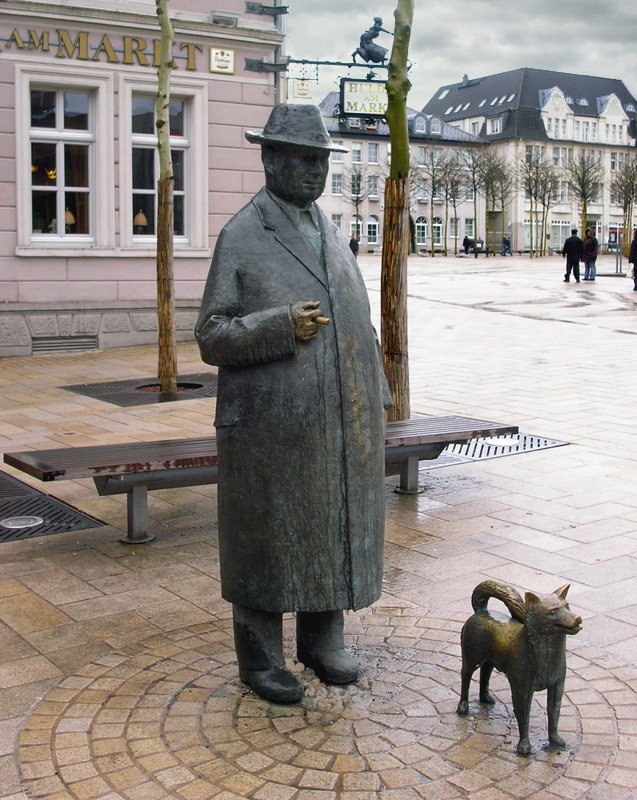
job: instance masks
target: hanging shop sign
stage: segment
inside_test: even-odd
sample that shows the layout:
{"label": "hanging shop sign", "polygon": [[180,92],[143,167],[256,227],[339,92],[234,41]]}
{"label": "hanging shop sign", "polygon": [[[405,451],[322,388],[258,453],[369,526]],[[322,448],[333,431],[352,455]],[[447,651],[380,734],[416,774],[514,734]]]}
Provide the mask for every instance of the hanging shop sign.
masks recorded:
{"label": "hanging shop sign", "polygon": [[[16,27],[5,41],[4,50],[37,51],[51,55],[57,59],[67,59],[91,62],[104,62],[114,64],[159,67],[161,58],[160,39],[149,40],[136,36],[122,36],[112,37],[107,34],[101,36],[82,31],[71,33],[63,28],[52,31],[19,31]],[[175,66],[191,71],[197,71],[198,56],[204,53],[204,47],[198,44],[182,42],[175,44],[174,50]],[[234,74],[234,50],[214,48],[208,48],[209,72]]]}
{"label": "hanging shop sign", "polygon": [[386,113],[388,101],[385,81],[364,81],[347,78],[342,78],[340,82],[340,104],[341,116],[348,117],[383,118]]}

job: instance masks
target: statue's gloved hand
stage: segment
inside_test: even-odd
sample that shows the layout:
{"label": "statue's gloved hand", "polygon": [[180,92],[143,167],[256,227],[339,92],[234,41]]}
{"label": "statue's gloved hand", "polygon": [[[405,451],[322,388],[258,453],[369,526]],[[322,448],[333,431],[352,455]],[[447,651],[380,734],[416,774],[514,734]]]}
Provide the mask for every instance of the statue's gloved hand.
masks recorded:
{"label": "statue's gloved hand", "polygon": [[297,340],[304,341],[308,341],[315,336],[320,326],[330,324],[330,319],[322,315],[319,307],[320,303],[317,301],[300,301],[290,306],[290,317],[294,327],[294,335]]}

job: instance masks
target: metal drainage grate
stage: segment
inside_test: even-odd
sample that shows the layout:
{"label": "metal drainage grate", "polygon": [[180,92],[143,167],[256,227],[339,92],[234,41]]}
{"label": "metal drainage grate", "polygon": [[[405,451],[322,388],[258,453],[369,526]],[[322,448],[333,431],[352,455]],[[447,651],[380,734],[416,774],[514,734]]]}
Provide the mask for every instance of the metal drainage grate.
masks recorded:
{"label": "metal drainage grate", "polygon": [[[61,386],[64,389],[79,394],[97,399],[123,407],[130,407],[161,402],[165,401],[160,392],[146,391],[143,387],[158,383],[157,377],[150,377],[98,383]],[[203,397],[215,397],[217,390],[217,375],[209,372],[182,375],[178,376],[178,384],[184,387],[188,387],[186,391],[178,391],[176,397],[171,399],[178,400],[197,399]]]}
{"label": "metal drainage grate", "polygon": [[0,471],[0,543],[103,526],[103,522],[88,516],[57,500]]}
{"label": "metal drainage grate", "polygon": [[463,444],[449,444],[438,458],[421,467],[421,471],[445,466],[495,458],[567,445],[569,443],[533,435],[522,434],[498,437],[478,438]]}

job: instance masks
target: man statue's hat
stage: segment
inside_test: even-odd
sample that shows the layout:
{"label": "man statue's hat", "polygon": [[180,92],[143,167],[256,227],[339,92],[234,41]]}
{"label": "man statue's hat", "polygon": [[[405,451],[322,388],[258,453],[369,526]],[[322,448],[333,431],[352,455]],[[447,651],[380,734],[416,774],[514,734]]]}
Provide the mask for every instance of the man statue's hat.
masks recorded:
{"label": "man statue's hat", "polygon": [[279,104],[274,107],[266,124],[261,132],[251,131],[245,131],[245,137],[249,142],[261,144],[284,145],[289,145],[321,150],[339,152],[348,152],[346,148],[332,143],[319,108],[315,105],[293,104]]}

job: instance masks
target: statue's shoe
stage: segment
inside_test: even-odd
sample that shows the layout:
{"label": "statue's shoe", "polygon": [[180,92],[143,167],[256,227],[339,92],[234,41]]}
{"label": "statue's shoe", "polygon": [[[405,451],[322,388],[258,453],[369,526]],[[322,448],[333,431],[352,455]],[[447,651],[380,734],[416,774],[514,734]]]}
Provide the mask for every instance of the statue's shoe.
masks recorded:
{"label": "statue's shoe", "polygon": [[313,655],[299,649],[298,658],[307,668],[312,669],[321,681],[328,684],[347,684],[356,681],[358,674],[358,666],[353,656],[344,649],[323,651]]}
{"label": "statue's shoe", "polygon": [[281,667],[268,668],[270,669],[252,670],[240,670],[240,679],[251,687],[253,691],[261,697],[273,703],[287,705],[297,703],[303,697],[303,689],[301,683],[287,670]]}

